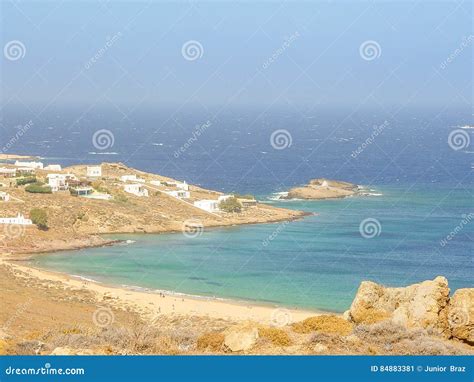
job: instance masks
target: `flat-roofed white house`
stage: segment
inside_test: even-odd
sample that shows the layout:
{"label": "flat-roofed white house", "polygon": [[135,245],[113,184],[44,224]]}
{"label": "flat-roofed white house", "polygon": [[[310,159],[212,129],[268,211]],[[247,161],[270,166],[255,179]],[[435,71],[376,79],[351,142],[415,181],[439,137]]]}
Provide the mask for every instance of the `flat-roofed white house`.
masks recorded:
{"label": "flat-roofed white house", "polygon": [[157,180],[154,180],[150,181],[150,184],[157,186],[160,186],[161,185],[161,181]]}
{"label": "flat-roofed white house", "polygon": [[43,169],[44,165],[42,162],[30,161],[32,162],[24,161],[19,161],[17,160],[14,165],[18,167],[24,167],[36,169]]}
{"label": "flat-roofed white house", "polygon": [[167,194],[176,198],[182,199],[185,198],[190,198],[190,193],[189,191],[181,190],[166,190],[168,191],[163,191]]}
{"label": "flat-roofed white house", "polygon": [[183,183],[178,183],[177,182],[176,187],[182,190],[187,191],[189,190],[189,186],[184,180]]}
{"label": "flat-roofed white house", "polygon": [[35,174],[36,170],[35,168],[29,167],[19,167],[17,168],[18,172],[31,174]]}
{"label": "flat-roofed white house", "polygon": [[57,171],[61,171],[62,169],[61,165],[57,164],[51,164],[44,167],[44,170]]}
{"label": "flat-roofed white house", "polygon": [[120,180],[123,182],[132,182],[145,183],[145,179],[140,178],[135,175],[124,175],[120,177]]}
{"label": "flat-roofed white house", "polygon": [[124,191],[133,195],[141,197],[148,197],[149,195],[148,191],[142,184],[136,183],[132,183],[134,184],[128,184],[124,185]]}
{"label": "flat-roofed white house", "polygon": [[0,216],[0,224],[22,225],[32,225],[32,223],[31,219],[26,219],[22,214],[18,213],[19,214],[15,217],[11,217],[1,218]]}
{"label": "flat-roofed white house", "polygon": [[10,200],[10,195],[8,193],[0,191],[0,201],[7,202]]}
{"label": "flat-roofed white house", "polygon": [[15,177],[16,175],[17,169],[14,169],[2,167],[0,169],[0,175],[4,177]]}
{"label": "flat-roofed white house", "polygon": [[80,187],[72,187],[70,190],[70,191],[73,196],[84,197],[91,195],[94,191],[95,190],[91,187],[89,186],[82,186],[84,187],[78,186]]}
{"label": "flat-roofed white house", "polygon": [[194,202],[194,206],[198,207],[199,208],[208,212],[215,212],[219,211],[219,202],[216,200],[200,200]]}
{"label": "flat-roofed white house", "polygon": [[222,195],[218,197],[218,202],[224,201],[228,199],[229,198],[233,197],[233,195]]}
{"label": "flat-roofed white house", "polygon": [[100,165],[98,166],[87,166],[86,171],[87,178],[88,177],[101,177],[102,175],[102,170]]}
{"label": "flat-roofed white house", "polygon": [[48,184],[53,192],[56,192],[60,190],[66,190],[69,188],[69,184],[68,184],[70,180],[77,180],[76,176],[73,174],[48,174],[47,176]]}

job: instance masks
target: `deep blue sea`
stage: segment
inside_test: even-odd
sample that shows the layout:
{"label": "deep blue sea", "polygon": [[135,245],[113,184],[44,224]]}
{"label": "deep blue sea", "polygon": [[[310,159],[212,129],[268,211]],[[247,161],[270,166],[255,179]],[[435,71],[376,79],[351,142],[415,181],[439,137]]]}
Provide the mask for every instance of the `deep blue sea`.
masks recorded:
{"label": "deep blue sea", "polygon": [[[20,140],[11,145],[9,152],[41,155],[47,163],[73,164],[77,163],[122,162],[130,166],[225,192],[253,193],[263,202],[309,211],[316,214],[295,222],[246,226],[206,230],[198,238],[187,238],[181,234],[147,235],[120,235],[122,239],[135,241],[131,244],[39,256],[34,260],[35,264],[104,282],[186,293],[341,312],[349,307],[360,281],[370,280],[394,286],[407,284],[443,275],[448,278],[452,290],[473,285],[473,203],[474,129],[461,129],[471,142],[455,149],[448,143],[450,134],[465,125],[473,125],[472,111],[443,109],[383,110],[340,110],[297,109],[293,106],[275,108],[204,109],[198,107],[191,109],[158,108],[154,109],[112,108],[57,108],[41,116],[40,120],[11,108],[3,112],[1,138],[6,142],[31,119],[34,123]],[[363,185],[369,195],[329,201],[274,201],[274,194],[317,177],[343,180]],[[113,146],[98,150],[93,144],[93,134],[101,128],[113,133]],[[289,131],[291,146],[278,150],[271,145],[271,133],[281,129]],[[378,222],[377,235],[368,239],[360,234],[360,223],[366,219]],[[195,131],[207,123],[206,127],[196,140]]]}

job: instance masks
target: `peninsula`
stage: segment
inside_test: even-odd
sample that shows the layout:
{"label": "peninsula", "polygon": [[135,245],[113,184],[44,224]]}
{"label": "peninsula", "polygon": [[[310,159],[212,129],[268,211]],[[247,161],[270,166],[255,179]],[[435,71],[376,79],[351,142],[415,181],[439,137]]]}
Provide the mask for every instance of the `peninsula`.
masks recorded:
{"label": "peninsula", "polygon": [[53,164],[45,166],[42,162],[24,162],[18,161],[14,164],[0,164],[0,221],[7,227],[18,227],[0,230],[0,253],[37,253],[104,245],[111,243],[99,234],[124,233],[152,233],[175,232],[233,225],[263,223],[291,220],[305,216],[305,212],[280,208],[258,203],[252,195],[224,194],[163,176],[137,170],[120,163],[104,163],[95,166],[79,165],[66,168]]}

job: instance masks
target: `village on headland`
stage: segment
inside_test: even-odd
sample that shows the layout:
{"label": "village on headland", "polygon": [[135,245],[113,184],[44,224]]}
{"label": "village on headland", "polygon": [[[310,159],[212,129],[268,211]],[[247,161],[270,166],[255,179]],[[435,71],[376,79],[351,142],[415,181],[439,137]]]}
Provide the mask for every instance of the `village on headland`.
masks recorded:
{"label": "village on headland", "polygon": [[[119,233],[155,233],[179,231],[198,228],[283,221],[295,219],[305,215],[303,211],[294,211],[258,203],[252,195],[227,194],[205,189],[180,181],[130,168],[120,163],[104,163],[96,165],[77,165],[64,168],[58,164],[46,164],[38,160],[10,159],[0,164],[0,224],[6,228],[0,231],[0,253],[30,253],[71,249],[107,244],[111,242],[98,234]],[[7,229],[8,225],[22,226],[22,229]]]}

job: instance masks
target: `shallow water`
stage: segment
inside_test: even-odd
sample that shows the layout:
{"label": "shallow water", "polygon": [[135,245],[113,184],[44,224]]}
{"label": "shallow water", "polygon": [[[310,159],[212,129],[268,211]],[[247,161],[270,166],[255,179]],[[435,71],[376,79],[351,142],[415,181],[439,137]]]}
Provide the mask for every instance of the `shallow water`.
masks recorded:
{"label": "shallow water", "polygon": [[[116,246],[55,253],[35,257],[33,263],[38,266],[120,285],[130,285],[200,295],[249,300],[264,303],[341,312],[348,308],[361,281],[370,280],[389,285],[399,286],[443,275],[449,279],[451,290],[473,286],[472,237],[474,233],[474,222],[461,223],[471,209],[472,201],[465,189],[438,185],[398,186],[377,187],[372,192],[381,196],[366,196],[327,201],[299,201],[271,202],[269,194],[259,197],[273,204],[312,212],[316,214],[295,222],[243,226],[205,230],[199,237],[189,238],[180,233],[153,235],[128,234],[111,237],[135,242]],[[361,222],[368,218],[375,219],[375,237],[365,239],[359,230]],[[444,245],[440,242],[457,227],[462,228]],[[368,229],[366,236],[374,233]]]}

